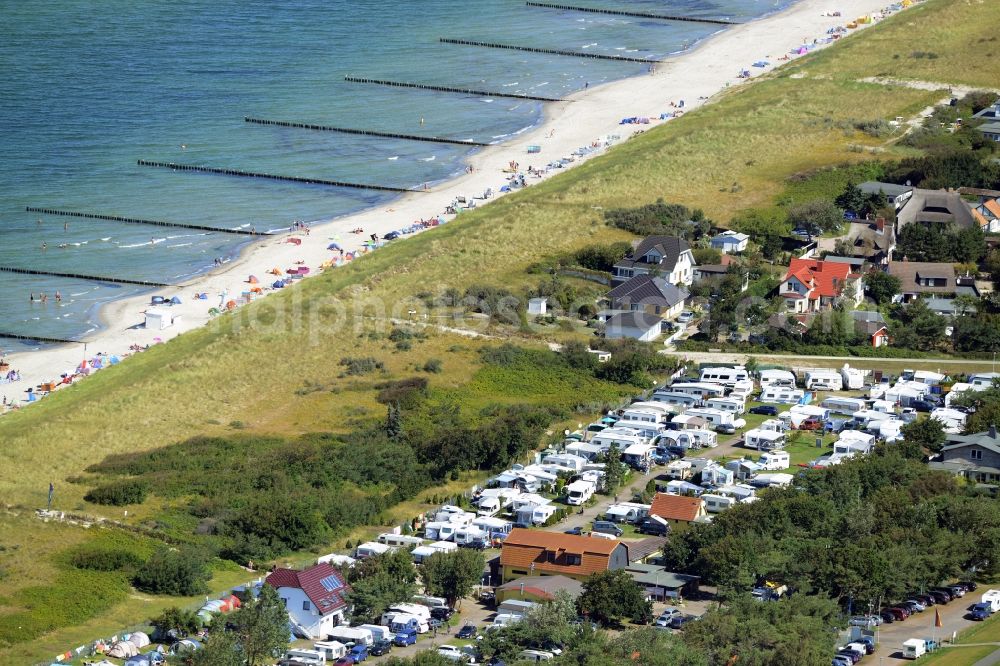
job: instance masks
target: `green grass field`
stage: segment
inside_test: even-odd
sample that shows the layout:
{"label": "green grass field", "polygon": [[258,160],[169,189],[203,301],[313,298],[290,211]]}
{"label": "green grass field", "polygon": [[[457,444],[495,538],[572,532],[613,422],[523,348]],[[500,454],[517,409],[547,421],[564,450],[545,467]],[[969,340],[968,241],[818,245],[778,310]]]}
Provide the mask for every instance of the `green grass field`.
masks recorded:
{"label": "green grass field", "polygon": [[[28,515],[44,503],[49,481],[56,482],[56,508],[124,518],[120,510],[105,510],[82,502],[84,488],[64,481],[111,454],[152,449],[202,434],[230,434],[235,430],[289,436],[318,431],[347,432],[357,423],[384,416],[384,407],[375,401],[374,379],[343,376],[342,357],[375,356],[386,363],[381,379],[419,375],[427,360],[442,360],[442,372],[428,376],[435,391],[447,391],[478,406],[515,399],[550,399],[557,394],[580,394],[596,405],[613,394],[605,389],[530,374],[477,376],[479,346],[496,343],[427,329],[427,336],[401,352],[387,339],[389,315],[406,319],[407,309],[425,310],[417,294],[476,284],[502,285],[514,290],[539,281],[524,268],[553,254],[628,237],[605,226],[599,209],[650,203],[661,197],[701,209],[722,224],[743,208],[773,206],[793,176],[820,168],[906,154],[852,129],[854,121],[912,115],[942,98],[945,92],[858,82],[862,77],[886,75],[993,86],[1000,78],[1000,63],[988,38],[998,31],[996,11],[987,3],[930,1],[748,85],[729,90],[715,103],[646,133],[569,172],[471,212],[452,223],[391,246],[185,334],[0,421],[0,441],[9,464],[0,468],[0,502],[21,512],[0,525],[0,616],[25,609],[19,590],[49,582],[58,575],[57,554],[89,537],[81,527],[47,526]],[[31,663],[92,638],[138,623],[175,600],[132,596],[88,620],[15,647],[0,648],[0,663]],[[481,332],[541,346],[550,335],[476,324]],[[432,492],[393,510],[393,515],[413,515]],[[218,588],[243,580],[238,572],[220,571],[214,584]],[[939,58],[910,57],[915,44],[931,44]],[[150,518],[160,508],[153,503],[129,513],[129,520]],[[449,484],[456,489],[468,486],[474,476]],[[858,146],[885,150],[877,154],[859,151]],[[815,448],[795,455],[815,457]]]}
{"label": "green grass field", "polygon": [[995,652],[1000,646],[978,646],[974,647],[950,647],[941,649],[911,663],[922,665],[943,666],[971,666],[981,659]]}

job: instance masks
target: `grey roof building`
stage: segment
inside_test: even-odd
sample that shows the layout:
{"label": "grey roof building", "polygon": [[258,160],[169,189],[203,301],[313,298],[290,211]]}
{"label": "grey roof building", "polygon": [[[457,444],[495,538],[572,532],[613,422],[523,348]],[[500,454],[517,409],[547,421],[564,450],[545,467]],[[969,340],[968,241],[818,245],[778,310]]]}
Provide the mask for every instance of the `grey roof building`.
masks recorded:
{"label": "grey roof building", "polygon": [[979,226],[968,204],[964,201],[959,193],[954,191],[914,189],[911,197],[897,214],[896,230],[898,234],[906,225],[915,223],[927,226],[948,225],[954,225],[961,228],[969,228]]}
{"label": "grey roof building", "polygon": [[1000,481],[1000,436],[994,424],[989,430],[969,435],[949,435],[946,444],[941,450],[940,459],[929,464],[933,468],[949,471],[967,478],[971,481],[983,483],[994,483]]}
{"label": "grey roof building", "polygon": [[643,310],[651,314],[663,314],[680,305],[688,298],[689,292],[670,283],[666,279],[646,274],[635,276],[611,290],[607,295],[613,309],[620,310]]}

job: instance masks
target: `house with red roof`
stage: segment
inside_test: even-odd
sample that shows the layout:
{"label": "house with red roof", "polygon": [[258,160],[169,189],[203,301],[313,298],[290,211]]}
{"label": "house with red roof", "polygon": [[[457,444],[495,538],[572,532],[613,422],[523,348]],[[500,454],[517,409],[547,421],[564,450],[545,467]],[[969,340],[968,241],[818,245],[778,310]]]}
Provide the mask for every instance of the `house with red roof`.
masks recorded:
{"label": "house with red roof", "polygon": [[837,301],[842,299],[852,306],[859,304],[863,297],[860,275],[851,272],[851,264],[810,259],[792,259],[779,290],[779,294],[785,301],[787,311],[798,313],[815,312],[825,307],[830,307]]}
{"label": "house with red roof", "polygon": [[699,522],[705,520],[707,516],[707,512],[704,500],[699,497],[693,497],[661,493],[657,493],[654,498],[648,515],[657,516],[670,524],[672,530],[682,529],[694,522]]}
{"label": "house with red roof", "polygon": [[276,568],[266,578],[264,582],[275,588],[285,604],[291,621],[298,632],[310,639],[325,639],[337,626],[345,623],[345,614],[348,608],[347,595],[351,590],[342,575],[328,563],[321,563],[303,570]]}

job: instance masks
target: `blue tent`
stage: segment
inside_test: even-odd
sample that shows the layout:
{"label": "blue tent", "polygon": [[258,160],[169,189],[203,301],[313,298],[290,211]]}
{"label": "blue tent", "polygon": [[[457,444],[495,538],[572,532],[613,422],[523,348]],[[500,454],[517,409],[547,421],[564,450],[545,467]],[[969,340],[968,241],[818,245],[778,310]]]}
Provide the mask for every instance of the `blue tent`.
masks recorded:
{"label": "blue tent", "polygon": [[343,248],[336,243],[332,243],[326,248],[329,250],[340,250]]}
{"label": "blue tent", "polygon": [[279,289],[284,287],[285,283],[281,280],[277,280],[272,284],[272,288]]}
{"label": "blue tent", "polygon": [[165,298],[161,296],[153,296],[151,299],[151,303],[155,305],[162,304],[165,302]]}
{"label": "blue tent", "polygon": [[175,296],[170,300],[170,304],[173,305],[181,304],[181,300],[179,296]]}

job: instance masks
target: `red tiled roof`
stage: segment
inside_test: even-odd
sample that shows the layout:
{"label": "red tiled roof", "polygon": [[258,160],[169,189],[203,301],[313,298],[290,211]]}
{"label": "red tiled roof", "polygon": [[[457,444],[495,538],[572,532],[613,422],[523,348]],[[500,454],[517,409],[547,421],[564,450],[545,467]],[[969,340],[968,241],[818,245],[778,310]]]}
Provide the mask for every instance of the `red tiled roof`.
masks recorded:
{"label": "red tiled roof", "polygon": [[704,502],[699,498],[658,493],[653,500],[649,513],[668,520],[694,521],[700,515]]}
{"label": "red tiled roof", "polygon": [[[501,566],[517,567],[536,574],[544,572],[585,575],[608,570],[611,556],[615,549],[621,545],[618,541],[579,535],[571,535],[553,532],[514,528],[503,542],[500,558]],[[565,555],[580,555],[580,564],[568,564]]]}
{"label": "red tiled roof", "polygon": [[986,201],[984,205],[986,209],[996,217],[1000,217],[1000,201],[995,199]]}
{"label": "red tiled roof", "polygon": [[345,598],[350,589],[338,571],[327,563],[322,563],[301,571],[292,569],[278,568],[268,575],[264,582],[277,589],[283,587],[301,589],[307,596],[321,614],[325,614],[347,607]]}
{"label": "red tiled roof", "polygon": [[785,276],[784,280],[794,276],[806,285],[813,287],[812,298],[825,297],[836,297],[840,295],[845,280],[851,277],[850,266],[844,263],[804,259],[792,259]]}

